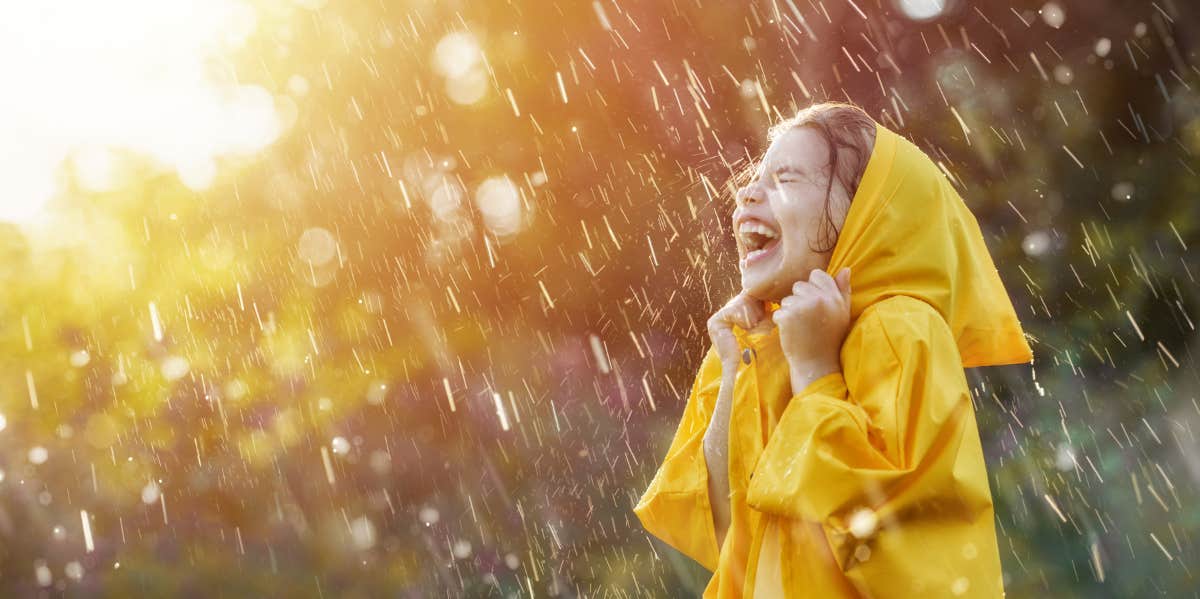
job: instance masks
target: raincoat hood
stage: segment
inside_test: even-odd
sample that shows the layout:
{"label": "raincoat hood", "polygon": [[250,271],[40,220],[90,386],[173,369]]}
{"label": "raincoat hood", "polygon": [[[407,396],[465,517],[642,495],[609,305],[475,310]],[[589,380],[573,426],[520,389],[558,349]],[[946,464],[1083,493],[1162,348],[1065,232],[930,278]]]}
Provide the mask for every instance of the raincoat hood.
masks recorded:
{"label": "raincoat hood", "polygon": [[908,295],[933,306],[948,324],[957,343],[964,368],[1031,362],[1032,353],[1010,300],[992,260],[974,216],[936,164],[927,155],[907,139],[877,122],[874,146],[831,257],[828,272],[835,275],[843,266],[851,269],[851,321],[855,321],[867,307],[892,295]]}

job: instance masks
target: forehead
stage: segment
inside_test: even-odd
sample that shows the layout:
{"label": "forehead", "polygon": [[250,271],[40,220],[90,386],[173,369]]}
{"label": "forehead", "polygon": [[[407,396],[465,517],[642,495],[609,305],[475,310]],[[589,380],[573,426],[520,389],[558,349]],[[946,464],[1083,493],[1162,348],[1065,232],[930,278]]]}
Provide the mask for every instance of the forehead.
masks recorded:
{"label": "forehead", "polygon": [[827,164],[829,152],[826,141],[823,136],[810,127],[792,128],[772,142],[764,155],[759,172],[768,172],[783,167],[790,167],[805,171],[814,172]]}

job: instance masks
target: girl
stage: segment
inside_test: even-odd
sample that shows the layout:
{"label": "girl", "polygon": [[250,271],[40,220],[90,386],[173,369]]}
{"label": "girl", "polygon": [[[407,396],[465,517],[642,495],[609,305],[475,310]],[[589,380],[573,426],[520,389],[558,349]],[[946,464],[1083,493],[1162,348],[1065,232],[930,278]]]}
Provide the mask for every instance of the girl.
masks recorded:
{"label": "girl", "polygon": [[[814,104],[770,131],[771,143],[750,183],[738,190],[733,221],[743,290],[708,321],[712,344],[702,362],[678,428],[662,464],[634,510],[645,529],[714,572],[703,597],[1001,597],[1003,589],[988,479],[964,368],[1030,362],[1033,356],[972,214],[937,165],[917,147],[849,103]],[[833,247],[816,245],[833,237]]]}

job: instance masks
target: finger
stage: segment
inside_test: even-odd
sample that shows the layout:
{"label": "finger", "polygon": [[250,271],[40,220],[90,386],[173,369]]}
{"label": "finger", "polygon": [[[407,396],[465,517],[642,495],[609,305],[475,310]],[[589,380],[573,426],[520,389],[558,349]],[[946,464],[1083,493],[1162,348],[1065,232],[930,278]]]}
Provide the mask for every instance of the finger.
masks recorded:
{"label": "finger", "polygon": [[748,293],[744,290],[740,292],[732,299],[728,302],[727,306],[734,306],[738,305],[753,306],[762,302]]}
{"label": "finger", "polygon": [[761,315],[756,315],[754,306],[743,302],[731,307],[725,318],[727,321],[738,326],[744,330],[749,330],[761,319]]}
{"label": "finger", "polygon": [[794,283],[792,289],[792,295],[805,295],[810,293],[815,290],[814,284],[810,281],[799,280]]}
{"label": "finger", "polygon": [[765,302],[747,294],[743,293],[739,297],[738,305],[740,308],[742,316],[748,325],[752,326],[762,319],[766,312]]}
{"label": "finger", "polygon": [[808,281],[826,294],[831,297],[841,297],[841,292],[836,283],[828,273],[820,269],[814,269],[810,274]]}
{"label": "finger", "polygon": [[830,275],[828,271],[823,271],[819,278],[823,284],[823,288],[826,292],[826,297],[831,300],[834,300],[840,303],[848,305],[848,295],[845,290],[842,282],[844,279],[843,271],[839,271],[836,278]]}
{"label": "finger", "polygon": [[727,301],[725,305],[721,309],[719,313],[726,316],[741,308],[743,306],[745,297],[744,293],[739,293],[739,294]]}
{"label": "finger", "polygon": [[851,272],[849,267],[844,267],[839,271],[837,279],[838,287],[848,304],[851,295],[850,280],[850,276]]}
{"label": "finger", "polygon": [[788,296],[779,302],[781,308],[793,309],[800,308],[813,304],[815,301],[819,301],[819,296],[809,293]]}
{"label": "finger", "polygon": [[731,324],[736,325],[744,329],[749,325],[747,323],[748,319],[747,308],[743,305],[739,304],[734,306],[731,306],[725,316],[725,320]]}

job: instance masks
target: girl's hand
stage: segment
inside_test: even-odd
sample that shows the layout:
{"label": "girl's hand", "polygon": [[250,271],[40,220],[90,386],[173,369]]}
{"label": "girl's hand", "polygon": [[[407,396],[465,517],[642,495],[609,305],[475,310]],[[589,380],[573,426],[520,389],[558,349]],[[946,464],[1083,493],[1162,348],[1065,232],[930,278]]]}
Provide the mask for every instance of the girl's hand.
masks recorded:
{"label": "girl's hand", "polygon": [[743,291],[710,317],[707,323],[708,332],[723,366],[735,365],[740,358],[740,346],[731,328],[734,324],[747,331],[765,323],[765,308],[763,302],[747,294]]}
{"label": "girl's hand", "polygon": [[848,332],[850,317],[850,269],[842,268],[836,280],[823,270],[815,269],[811,272],[808,281],[797,281],[790,296],[783,298],[772,317],[779,330],[781,346],[790,368],[795,388],[798,377],[810,382],[821,376],[840,370],[840,356],[841,346]]}

